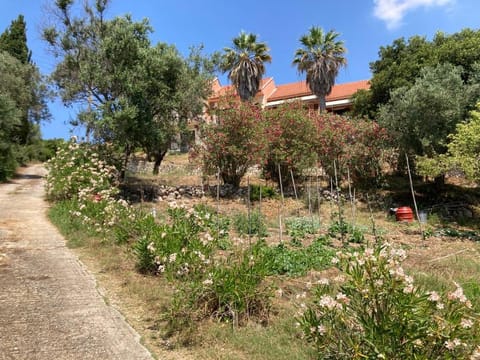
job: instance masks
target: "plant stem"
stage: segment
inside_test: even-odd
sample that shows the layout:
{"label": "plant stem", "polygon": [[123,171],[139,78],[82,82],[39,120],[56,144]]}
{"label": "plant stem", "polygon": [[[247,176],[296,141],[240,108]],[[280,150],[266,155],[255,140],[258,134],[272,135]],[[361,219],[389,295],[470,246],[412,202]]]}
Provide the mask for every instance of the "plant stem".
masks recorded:
{"label": "plant stem", "polygon": [[421,232],[422,236],[422,243],[424,247],[425,245],[425,234],[422,223],[420,220],[416,200],[411,173],[408,156],[405,152],[405,155],[407,167],[409,177],[410,187],[414,205],[415,211]]}

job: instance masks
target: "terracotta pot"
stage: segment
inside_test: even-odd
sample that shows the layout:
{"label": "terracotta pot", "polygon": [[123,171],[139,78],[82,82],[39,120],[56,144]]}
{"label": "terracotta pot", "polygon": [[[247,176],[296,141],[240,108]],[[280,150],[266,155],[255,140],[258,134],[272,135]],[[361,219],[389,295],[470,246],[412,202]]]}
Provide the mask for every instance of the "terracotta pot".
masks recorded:
{"label": "terracotta pot", "polygon": [[403,206],[405,207],[399,207],[396,212],[396,220],[399,221],[405,221],[409,222],[413,221],[413,212],[411,208],[409,207]]}

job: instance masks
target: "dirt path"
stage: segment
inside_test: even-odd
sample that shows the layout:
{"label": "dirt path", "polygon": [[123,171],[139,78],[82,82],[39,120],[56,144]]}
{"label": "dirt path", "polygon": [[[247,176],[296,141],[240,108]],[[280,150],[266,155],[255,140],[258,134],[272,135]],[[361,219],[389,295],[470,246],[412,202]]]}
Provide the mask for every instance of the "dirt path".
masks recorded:
{"label": "dirt path", "polygon": [[0,185],[0,360],[15,359],[46,359],[50,360],[71,359],[121,359],[132,360],[153,359],[147,350],[139,343],[140,337],[124,320],[120,313],[106,303],[96,288],[95,280],[78,259],[65,245],[64,239],[46,217],[47,204],[43,200],[43,180],[44,170],[39,164],[20,169],[20,176],[9,183]]}

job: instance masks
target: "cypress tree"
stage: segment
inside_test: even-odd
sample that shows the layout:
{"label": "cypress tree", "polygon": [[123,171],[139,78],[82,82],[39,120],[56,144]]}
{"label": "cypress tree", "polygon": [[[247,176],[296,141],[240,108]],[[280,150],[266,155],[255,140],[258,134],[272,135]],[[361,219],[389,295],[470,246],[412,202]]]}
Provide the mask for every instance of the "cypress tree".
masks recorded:
{"label": "cypress tree", "polygon": [[19,15],[17,19],[12,21],[10,27],[5,30],[0,36],[0,50],[6,51],[12,56],[16,58],[24,64],[31,63],[31,52],[28,48],[27,44],[26,27],[26,23],[23,15]]}

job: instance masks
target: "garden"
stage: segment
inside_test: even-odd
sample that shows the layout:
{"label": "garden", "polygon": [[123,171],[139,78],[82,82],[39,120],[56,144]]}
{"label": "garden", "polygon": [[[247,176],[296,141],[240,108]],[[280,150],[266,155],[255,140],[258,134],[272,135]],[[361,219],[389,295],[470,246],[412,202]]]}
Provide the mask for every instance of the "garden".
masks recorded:
{"label": "garden", "polygon": [[[349,113],[340,114],[324,111],[340,68],[346,65],[346,49],[337,32],[313,26],[300,39],[292,64],[302,73],[319,109],[294,101],[265,108],[255,102],[267,64],[272,61],[267,44],[257,40],[256,34],[241,32],[228,49],[206,56],[202,54],[203,47],[193,47],[186,58],[171,44],[150,42],[153,29],[147,20],[135,22],[130,15],[104,20],[109,0],[86,6],[79,18],[72,10],[74,0],[56,2],[58,23],[43,29],[43,36],[59,61],[51,76],[64,104],[82,106],[74,124],[86,130],[85,140],[67,142],[47,164],[46,195],[51,204],[50,217],[95,274],[109,301],[119,308],[157,358],[198,359],[480,359],[479,209],[480,89],[479,66],[480,32],[468,29],[449,36],[440,31],[431,41],[419,36],[399,39],[379,49],[379,59],[371,63],[370,88],[354,94]],[[205,107],[212,93],[212,81],[219,71],[228,75],[233,91]],[[172,143],[188,139],[194,128],[197,138],[186,155],[170,152]],[[411,209],[409,221],[397,221],[395,211]]]}
{"label": "garden", "polygon": [[[353,182],[354,175],[340,178],[340,165],[331,164],[332,176],[326,171],[307,169],[301,176],[291,171],[291,177],[265,177],[258,167],[248,167],[237,188],[225,185],[219,172],[210,175],[186,154],[168,154],[157,177],[145,169],[127,173],[127,178],[120,185],[117,159],[109,146],[70,142],[48,163],[47,196],[52,203],[50,217],[89,266],[94,269],[102,286],[136,329],[142,334],[145,344],[159,357],[203,359],[354,359],[358,358],[413,359],[469,359],[478,356],[479,332],[478,306],[480,265],[478,261],[478,190],[455,177],[447,181],[444,199],[429,194],[430,188],[417,177],[414,186],[419,207],[428,208],[428,222],[398,222],[387,210],[398,205],[414,206],[407,178],[385,179],[390,185],[376,188],[362,187],[362,181]],[[454,206],[450,213],[445,212],[452,195],[458,202],[462,197],[472,216]],[[432,199],[445,205],[436,207]]]}

